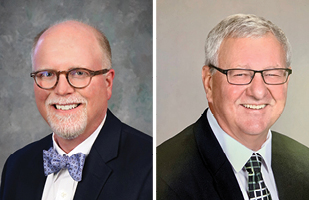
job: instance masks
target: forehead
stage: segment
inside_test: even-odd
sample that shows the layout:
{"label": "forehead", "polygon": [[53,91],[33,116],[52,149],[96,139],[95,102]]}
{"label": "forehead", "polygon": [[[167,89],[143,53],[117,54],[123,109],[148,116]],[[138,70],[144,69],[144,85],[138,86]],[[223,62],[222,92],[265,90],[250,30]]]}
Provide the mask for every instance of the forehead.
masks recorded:
{"label": "forehead", "polygon": [[102,61],[102,52],[95,34],[93,30],[87,26],[73,23],[74,24],[64,24],[56,25],[56,27],[52,27],[45,32],[39,39],[37,44],[34,50],[34,66],[35,68],[39,67],[43,65],[48,65],[48,67],[62,65],[80,65],[84,67],[88,67],[82,65],[92,65],[97,62]]}
{"label": "forehead", "polygon": [[253,65],[257,66],[262,65],[275,65],[273,66],[279,65],[284,68],[285,64],[285,50],[277,39],[273,34],[267,34],[261,37],[251,38],[228,38],[224,39],[220,47],[218,57],[219,64],[244,65]]}

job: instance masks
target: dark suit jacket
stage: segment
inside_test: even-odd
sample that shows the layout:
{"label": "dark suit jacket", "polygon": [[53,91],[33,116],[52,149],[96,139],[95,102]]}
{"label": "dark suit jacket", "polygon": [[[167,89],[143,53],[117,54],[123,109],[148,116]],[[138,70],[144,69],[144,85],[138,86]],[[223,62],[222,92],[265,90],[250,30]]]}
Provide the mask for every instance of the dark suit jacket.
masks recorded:
{"label": "dark suit jacket", "polygon": [[[161,200],[165,199],[172,200],[176,199],[191,200],[195,199],[224,200],[241,200],[243,197],[230,163],[225,155],[208,122],[205,111],[197,122],[187,128],[171,139],[165,142],[157,148],[157,199]],[[272,132],[272,166],[279,195],[280,200],[290,200],[295,199],[300,200],[309,198],[309,149],[297,142],[276,132]]]}
{"label": "dark suit jacket", "polygon": [[[82,181],[78,183],[75,195],[73,200],[117,199],[121,200],[126,199],[152,199],[152,138],[124,124],[109,111],[108,111],[105,123],[92,147],[90,152],[86,159],[83,174]],[[52,145],[52,141],[51,134],[43,139],[33,143],[16,152],[9,157],[4,167],[0,192],[0,199],[5,200],[41,200],[46,178],[43,170],[43,149],[48,150]]]}

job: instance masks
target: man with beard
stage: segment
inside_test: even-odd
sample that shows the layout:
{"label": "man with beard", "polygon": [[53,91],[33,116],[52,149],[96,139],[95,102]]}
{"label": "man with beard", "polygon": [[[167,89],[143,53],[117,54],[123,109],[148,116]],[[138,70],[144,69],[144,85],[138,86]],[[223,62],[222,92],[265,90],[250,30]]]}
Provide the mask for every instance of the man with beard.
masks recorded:
{"label": "man with beard", "polygon": [[113,78],[115,73],[111,66],[111,50],[108,41],[102,32],[91,26],[77,21],[65,21],[50,27],[42,32],[35,38],[32,53],[32,71],[31,75],[34,79],[34,87],[35,97],[38,109],[42,116],[53,130],[52,134],[17,151],[9,157],[3,169],[0,193],[0,199],[6,200],[23,199],[41,199],[45,200],[60,199],[152,199],[152,138],[122,123],[108,110],[107,105],[112,93]]}
{"label": "man with beard", "polygon": [[270,129],[283,111],[286,101],[289,78],[292,71],[290,67],[291,62],[289,42],[282,30],[271,22],[255,15],[237,14],[226,18],[213,28],[206,39],[205,52],[206,60],[202,70],[202,79],[209,106],[197,121],[177,135],[159,146],[157,150],[157,199],[190,199],[229,200],[275,200],[308,199],[309,193],[309,163],[308,159],[309,149],[295,141]]}

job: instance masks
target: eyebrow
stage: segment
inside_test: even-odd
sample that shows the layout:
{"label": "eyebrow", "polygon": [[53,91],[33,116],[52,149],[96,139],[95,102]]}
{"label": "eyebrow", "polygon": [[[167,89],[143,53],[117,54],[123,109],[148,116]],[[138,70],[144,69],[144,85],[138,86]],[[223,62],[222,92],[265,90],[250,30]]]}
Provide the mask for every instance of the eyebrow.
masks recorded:
{"label": "eyebrow", "polygon": [[[78,68],[89,69],[87,67],[77,66],[73,66],[71,67],[66,70],[59,70],[61,71],[67,71]],[[35,70],[37,71],[33,71],[31,72],[44,71],[60,71],[58,70],[49,68],[42,68],[44,69]]]}
{"label": "eyebrow", "polygon": [[[228,68],[231,69],[252,69],[248,67],[250,66],[249,65],[245,65],[243,66],[238,65],[238,66],[235,67],[237,68]],[[261,70],[269,69],[284,68],[288,68],[284,66],[283,67],[278,65],[274,66],[269,66],[264,69]],[[252,70],[254,70],[253,68]]]}

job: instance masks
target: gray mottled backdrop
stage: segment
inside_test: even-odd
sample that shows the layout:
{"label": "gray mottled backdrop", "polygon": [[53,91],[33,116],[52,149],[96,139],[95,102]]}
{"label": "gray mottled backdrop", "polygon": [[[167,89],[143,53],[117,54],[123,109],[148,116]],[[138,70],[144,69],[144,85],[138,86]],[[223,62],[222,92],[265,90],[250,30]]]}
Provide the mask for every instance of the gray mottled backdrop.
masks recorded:
{"label": "gray mottled backdrop", "polygon": [[47,124],[41,117],[36,107],[33,91],[33,80],[30,76],[31,68],[30,52],[33,38],[36,34],[49,25],[57,21],[65,19],[78,19],[95,25],[105,33],[111,44],[113,67],[116,71],[114,82],[112,98],[109,102],[109,107],[116,116],[126,123],[152,136],[152,0],[57,0],[53,1],[47,0],[0,0],[0,173],[7,157],[13,152],[29,143],[45,136],[51,132]]}

